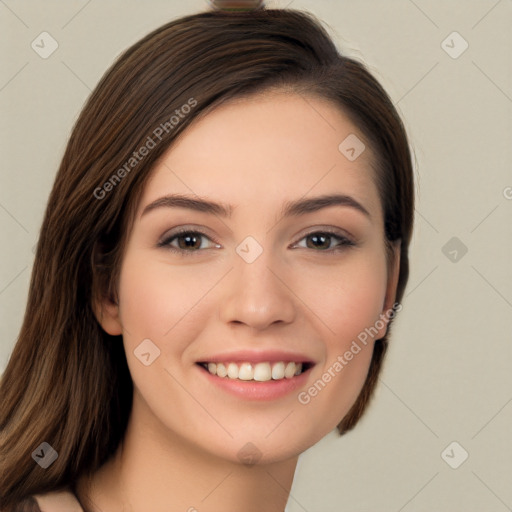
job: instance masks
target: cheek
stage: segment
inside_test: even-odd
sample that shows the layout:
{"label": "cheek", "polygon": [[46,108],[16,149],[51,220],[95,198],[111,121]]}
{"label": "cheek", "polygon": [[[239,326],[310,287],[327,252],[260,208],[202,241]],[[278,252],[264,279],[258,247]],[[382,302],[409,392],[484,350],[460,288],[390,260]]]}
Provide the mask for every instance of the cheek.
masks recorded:
{"label": "cheek", "polygon": [[[151,412],[145,410],[143,414],[160,418],[167,425],[187,436],[192,434],[183,431],[183,424],[191,425],[203,435],[202,426],[210,421],[201,405],[190,398],[187,390],[193,388],[194,382],[189,376],[190,358],[186,349],[198,339],[215,312],[216,303],[212,291],[227,270],[204,265],[168,263],[166,256],[134,249],[127,251],[121,270],[119,290],[121,323],[123,327],[123,340],[130,373],[139,397],[139,402],[144,402]],[[149,339],[158,349],[158,357],[146,367],[137,357],[138,347],[144,339]],[[203,422],[189,421],[184,418],[202,417]],[[169,408],[170,401],[174,407]]]}
{"label": "cheek", "polygon": [[120,312],[121,320],[126,337],[133,342],[140,338],[158,339],[172,326],[169,314],[169,291],[172,283],[168,283],[156,265],[149,260],[143,261],[135,256],[126,257],[121,271],[119,291],[120,299]]}
{"label": "cheek", "polygon": [[[162,397],[173,396],[175,400],[180,394],[180,390],[171,376],[164,370],[171,368],[173,376],[179,367],[179,361],[190,340],[196,336],[201,325],[197,316],[202,310],[198,305],[201,299],[212,286],[214,275],[206,276],[196,270],[170,265],[158,258],[150,257],[143,251],[132,250],[127,253],[121,271],[119,287],[120,307],[120,316],[123,329],[123,341],[128,364],[135,387],[147,403],[157,409]],[[142,354],[150,353],[149,360],[144,361]]]}
{"label": "cheek", "polygon": [[323,321],[317,324],[322,330],[325,350],[324,357],[317,369],[311,384],[298,398],[299,402],[308,409],[311,414],[323,418],[324,424],[334,428],[348,412],[358,395],[365,381],[371,360],[375,340],[383,336],[381,315],[386,291],[387,277],[385,259],[376,254],[347,261],[347,266],[341,265],[329,268],[317,268],[308,274],[300,293],[306,303],[314,305],[314,313]]}
{"label": "cheek", "polygon": [[341,350],[367,328],[374,325],[382,311],[386,294],[387,276],[385,257],[376,252],[348,258],[339,265],[312,266],[297,283],[300,295],[322,321],[328,341],[328,349]]}
{"label": "cheek", "polygon": [[[204,313],[202,306],[204,299],[219,279],[219,274],[204,266],[194,266],[190,267],[170,265],[158,258],[151,258],[142,252],[134,251],[126,257],[121,270],[119,293],[120,297],[120,314],[124,332],[125,343],[132,349],[145,338],[151,339],[160,349],[163,356],[167,357],[174,353],[179,354],[185,347],[195,330],[200,324],[196,316]],[[185,328],[187,335],[182,335]]]}

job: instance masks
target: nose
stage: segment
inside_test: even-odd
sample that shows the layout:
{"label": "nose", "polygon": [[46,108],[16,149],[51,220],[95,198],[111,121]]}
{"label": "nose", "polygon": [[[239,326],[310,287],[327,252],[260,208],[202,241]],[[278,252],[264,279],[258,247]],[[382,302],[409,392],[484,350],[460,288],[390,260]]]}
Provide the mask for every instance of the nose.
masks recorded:
{"label": "nose", "polygon": [[221,301],[220,316],[223,322],[231,324],[243,324],[257,330],[263,330],[274,324],[287,324],[294,321],[296,314],[296,308],[295,297],[286,282],[286,273],[273,260],[269,251],[265,251],[252,263],[245,262],[242,258],[236,257],[233,270],[229,274],[228,280],[225,284],[225,293]]}

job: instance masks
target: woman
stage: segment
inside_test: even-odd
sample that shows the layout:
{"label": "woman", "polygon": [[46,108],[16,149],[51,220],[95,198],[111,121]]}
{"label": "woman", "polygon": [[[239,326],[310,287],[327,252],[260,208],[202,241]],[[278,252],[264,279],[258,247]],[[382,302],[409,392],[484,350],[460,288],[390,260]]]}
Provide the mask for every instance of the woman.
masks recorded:
{"label": "woman", "polygon": [[103,77],[86,104],[71,135],[50,196],[38,243],[24,323],[1,383],[1,510],[36,510],[119,511],[124,510],[281,511],[285,508],[299,455],[337,427],[340,435],[354,427],[366,409],[382,366],[392,320],[400,306],[408,276],[408,252],[414,209],[412,164],[405,130],[387,94],[362,64],[341,55],[314,17],[294,10],[261,9],[241,13],[214,11],[178,19],[160,27],[127,50]]}

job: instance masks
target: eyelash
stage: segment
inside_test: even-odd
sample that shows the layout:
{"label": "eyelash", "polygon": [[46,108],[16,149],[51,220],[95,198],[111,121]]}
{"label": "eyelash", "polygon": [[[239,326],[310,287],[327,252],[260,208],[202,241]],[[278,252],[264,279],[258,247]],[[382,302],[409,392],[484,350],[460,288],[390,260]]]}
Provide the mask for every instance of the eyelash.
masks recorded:
{"label": "eyelash", "polygon": [[[217,242],[201,231],[187,229],[185,228],[178,231],[167,237],[157,244],[158,247],[166,248],[172,252],[182,255],[191,256],[204,250],[205,249],[188,250],[177,248],[170,245],[172,241],[185,235],[198,235],[206,238],[216,244],[219,242]],[[298,242],[313,235],[328,235],[329,237],[338,239],[340,243],[332,249],[314,251],[321,253],[334,254],[357,245],[352,240],[330,229],[322,229],[324,230],[313,231],[303,236]]]}

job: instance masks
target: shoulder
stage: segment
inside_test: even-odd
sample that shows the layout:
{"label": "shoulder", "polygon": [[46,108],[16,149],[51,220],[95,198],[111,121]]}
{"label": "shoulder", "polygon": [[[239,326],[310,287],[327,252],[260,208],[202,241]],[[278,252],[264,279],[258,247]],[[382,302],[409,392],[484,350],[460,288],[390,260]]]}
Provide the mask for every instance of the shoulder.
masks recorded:
{"label": "shoulder", "polygon": [[77,499],[69,490],[64,490],[34,495],[33,495],[18,503],[12,510],[12,512],[84,512]]}
{"label": "shoulder", "polygon": [[41,512],[84,512],[77,499],[69,490],[62,490],[62,491],[46,493],[47,494],[34,495],[33,497],[37,503]]}

